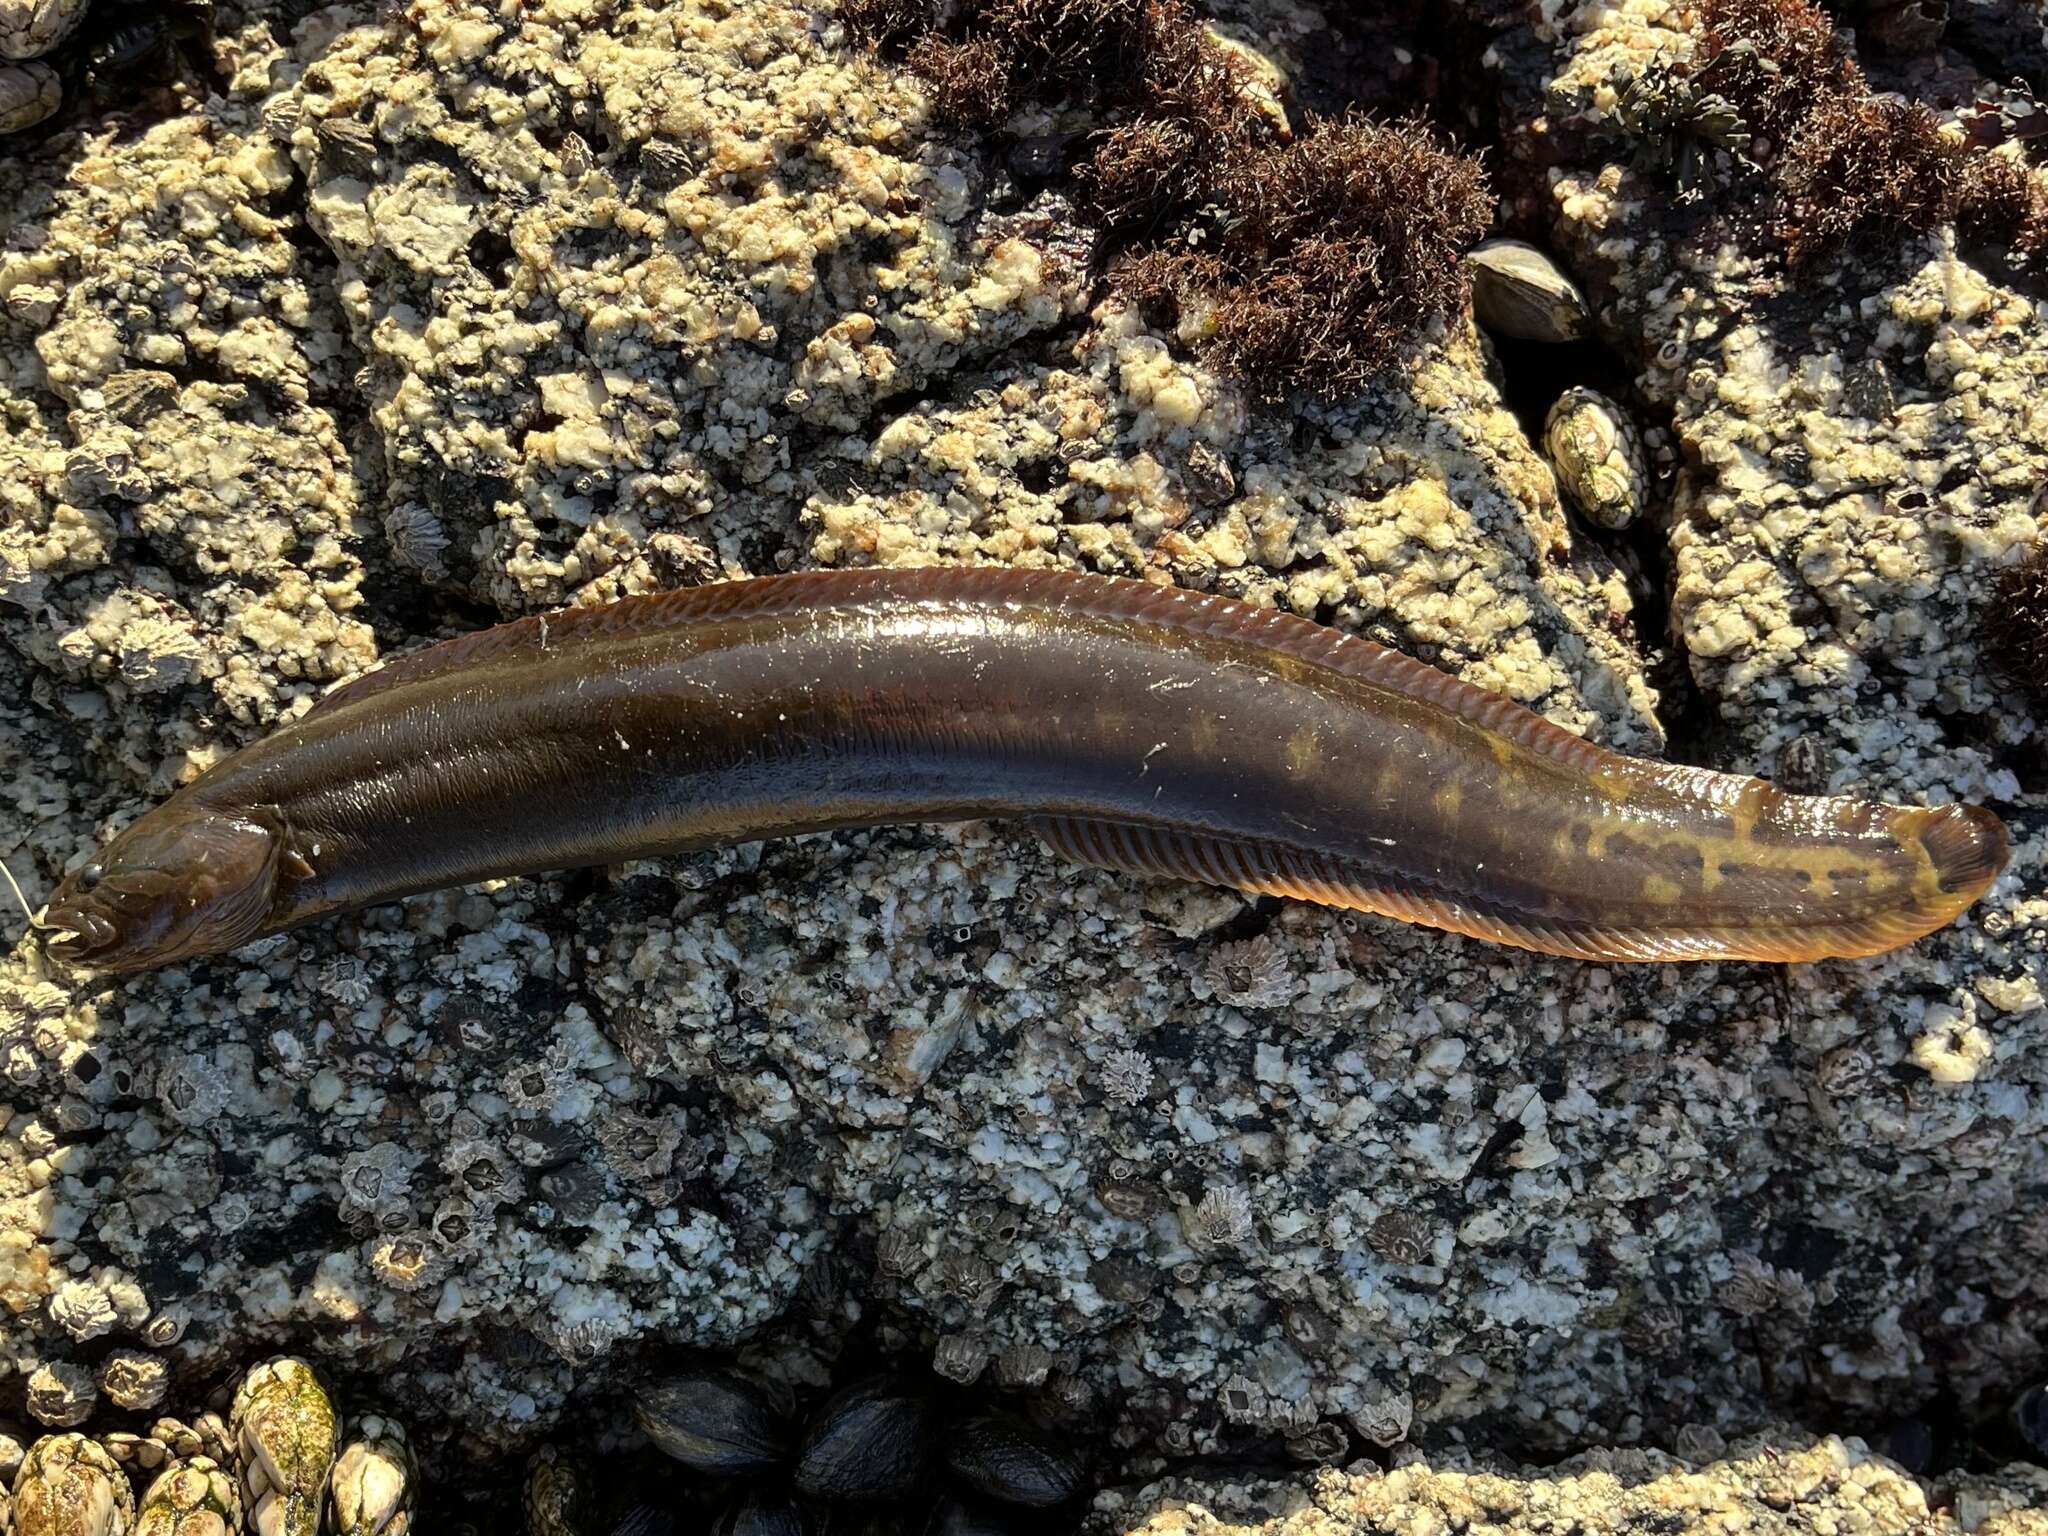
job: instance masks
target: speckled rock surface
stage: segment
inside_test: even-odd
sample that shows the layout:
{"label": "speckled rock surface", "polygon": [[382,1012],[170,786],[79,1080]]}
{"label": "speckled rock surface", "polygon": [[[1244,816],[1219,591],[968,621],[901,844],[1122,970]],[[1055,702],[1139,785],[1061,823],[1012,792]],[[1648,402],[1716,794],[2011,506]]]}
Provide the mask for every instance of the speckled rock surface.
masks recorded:
{"label": "speckled rock surface", "polygon": [[1788,1533],[1827,1530],[1846,1536],[2030,1536],[2041,1529],[2039,1469],[2018,1466],[1939,1489],[1932,1505],[1927,1489],[1854,1440],[1820,1440],[1786,1431],[1729,1447],[1726,1459],[1626,1450],[1595,1452],[1543,1470],[1489,1471],[1419,1460],[1385,1473],[1373,1468],[1324,1471],[1304,1480],[1223,1485],[1167,1484],[1102,1497],[1091,1530],[1135,1536],[1329,1536],[1456,1530],[1484,1536],[1569,1530],[1595,1536],[1650,1530],[1685,1536],[1695,1533]]}
{"label": "speckled rock surface", "polygon": [[[1542,960],[1373,920],[1072,869],[1005,829],[885,830],[422,899],[164,975],[84,985],[41,977],[26,945],[0,965],[0,1058],[12,1113],[0,1145],[0,1357],[17,1373],[94,1363],[110,1345],[157,1350],[191,1381],[284,1346],[418,1411],[426,1445],[484,1451],[546,1428],[580,1390],[601,1399],[650,1344],[727,1347],[790,1315],[1053,1392],[1138,1452],[1222,1454],[1287,1435],[1306,1455],[1458,1431],[1531,1457],[1798,1412],[1862,1425],[1935,1398],[1989,1402],[2042,1365],[2043,847],[2036,813],[2010,876],[1966,924],[1910,953],[1855,965],[1620,970]],[[0,765],[0,855],[39,892],[110,825],[377,657],[495,615],[794,565],[979,560],[1142,574],[1280,604],[1404,647],[1617,747],[1656,752],[1666,738],[1620,570],[1565,514],[1466,327],[1437,336],[1414,375],[1342,406],[1263,416],[1130,316],[1089,305],[1087,240],[1058,201],[927,126],[915,91],[794,8],[552,2],[516,13],[439,6],[315,13],[288,46],[260,25],[226,33],[231,95],[140,133],[59,138],[0,168]],[[1678,615],[1698,682],[1732,721],[1714,761],[1755,767],[1793,735],[1822,734],[1836,785],[2033,807],[2012,764],[2037,730],[1983,679],[1966,632],[1981,576],[2022,540],[2031,421],[2014,410],[2009,462],[1934,424],[1888,439],[1840,418],[1826,357],[1783,369],[1807,456],[1798,479],[1771,468],[1767,356],[1741,340],[1680,428],[1698,458],[1675,546]],[[1933,414],[2004,409],[2041,327],[1932,252],[1895,301],[1955,359]],[[1858,454],[1911,465],[1930,501],[1909,524],[1852,484]],[[1589,16],[1518,54],[1588,71],[1603,35]],[[1997,706],[1991,739],[1956,730],[1962,709]],[[1652,313],[1604,284],[1609,327]]]}

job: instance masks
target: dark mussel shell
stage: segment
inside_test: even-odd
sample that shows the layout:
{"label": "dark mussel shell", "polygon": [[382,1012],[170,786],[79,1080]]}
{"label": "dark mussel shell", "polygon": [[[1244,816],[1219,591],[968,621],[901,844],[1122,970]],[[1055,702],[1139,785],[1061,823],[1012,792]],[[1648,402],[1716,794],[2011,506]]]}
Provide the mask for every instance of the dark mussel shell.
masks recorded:
{"label": "dark mussel shell", "polygon": [[757,1487],[744,1491],[725,1509],[713,1531],[713,1536],[811,1536],[813,1526],[804,1510],[784,1491]]}
{"label": "dark mussel shell", "polygon": [[[950,1496],[936,1507],[923,1531],[923,1536],[1023,1536],[1023,1526],[1012,1517]],[[1034,1532],[1032,1536],[1053,1536],[1052,1530]]]}
{"label": "dark mussel shell", "polygon": [[924,1479],[931,1464],[932,1406],[926,1394],[904,1378],[881,1376],[859,1382],[834,1395],[817,1411],[800,1451],[794,1479],[800,1493],[832,1502],[869,1503],[898,1499],[912,1493]]}
{"label": "dark mussel shell", "polygon": [[676,1522],[669,1513],[651,1505],[641,1504],[627,1511],[612,1532],[612,1536],[676,1536]]}
{"label": "dark mussel shell", "polygon": [[2035,1455],[2048,1455],[2048,1386],[2037,1385],[2023,1392],[2015,1402],[2012,1412],[2013,1421],[2023,1442]]}
{"label": "dark mussel shell", "polygon": [[1082,1458],[1066,1445],[1025,1422],[1002,1415],[986,1414],[969,1418],[954,1429],[947,1442],[947,1461],[956,1475],[972,1490],[1001,1502],[1035,1508],[1047,1508],[1068,1502],[1082,1491],[1085,1469]]}
{"label": "dark mussel shell", "polygon": [[634,1417],[652,1442],[663,1452],[692,1469],[717,1477],[743,1476],[764,1470],[788,1456],[792,1438],[790,1426],[765,1388],[748,1378],[726,1370],[673,1374],[643,1388],[634,1398]]}

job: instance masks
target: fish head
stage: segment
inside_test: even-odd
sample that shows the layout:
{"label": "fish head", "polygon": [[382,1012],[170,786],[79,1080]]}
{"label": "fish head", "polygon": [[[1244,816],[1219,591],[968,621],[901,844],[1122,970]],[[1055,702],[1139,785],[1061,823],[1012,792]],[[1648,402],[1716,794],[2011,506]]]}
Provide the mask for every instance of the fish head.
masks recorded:
{"label": "fish head", "polygon": [[85,864],[67,875],[49,902],[40,924],[44,953],[64,963],[98,970],[135,971],[227,951],[259,935],[271,915],[289,842],[283,820],[272,811],[231,812],[175,798],[140,818]]}

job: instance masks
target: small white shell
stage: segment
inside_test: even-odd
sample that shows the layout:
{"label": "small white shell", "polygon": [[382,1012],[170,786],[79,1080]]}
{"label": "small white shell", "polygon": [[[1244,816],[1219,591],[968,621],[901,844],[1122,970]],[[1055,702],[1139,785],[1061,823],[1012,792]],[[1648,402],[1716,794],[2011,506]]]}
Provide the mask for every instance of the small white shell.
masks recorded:
{"label": "small white shell", "polygon": [[0,66],[0,135],[11,134],[31,127],[51,116],[62,102],[62,87],[56,72],[38,60]]}
{"label": "small white shell", "polygon": [[1479,323],[1499,336],[1541,342],[1565,342],[1585,337],[1589,328],[1587,307],[1580,289],[1542,251],[1522,241],[1499,237],[1482,243],[1464,258],[1472,280],[1473,311]]}
{"label": "small white shell", "polygon": [[0,57],[13,60],[34,59],[48,53],[72,33],[83,19],[91,0],[0,0]]}
{"label": "small white shell", "polygon": [[1626,528],[1645,509],[1649,484],[1648,464],[1641,440],[1622,408],[1594,390],[1574,387],[1560,396],[1549,412],[1544,429],[1544,445],[1563,495],[1583,516],[1600,527],[1615,530]]}

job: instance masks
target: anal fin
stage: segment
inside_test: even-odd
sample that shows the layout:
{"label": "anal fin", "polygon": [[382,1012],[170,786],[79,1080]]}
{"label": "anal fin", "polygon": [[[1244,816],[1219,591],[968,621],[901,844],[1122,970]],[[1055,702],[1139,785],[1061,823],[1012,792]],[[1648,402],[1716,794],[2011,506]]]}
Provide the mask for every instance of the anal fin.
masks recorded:
{"label": "anal fin", "polygon": [[[1542,953],[1579,959],[1649,961],[1721,958],[1790,960],[1843,951],[1815,945],[1812,934],[1716,928],[1646,929],[1508,911],[1475,899],[1461,899],[1387,871],[1372,870],[1333,855],[1150,825],[1058,816],[1033,816],[1025,822],[1053,851],[1076,861],[1150,878],[1178,878],[1378,915]],[[1877,946],[1861,924],[1827,931],[1831,942],[1849,945],[1847,953],[1871,953]]]}
{"label": "anal fin", "polygon": [[1333,860],[1277,845],[1147,825],[1061,816],[1033,816],[1026,823],[1053,851],[1075,861],[1144,877],[1184,879],[1251,892],[1405,917],[1409,915],[1396,896]]}

